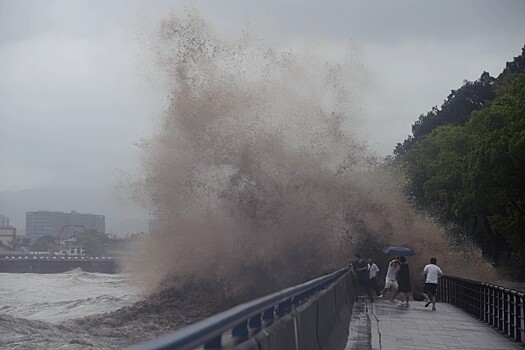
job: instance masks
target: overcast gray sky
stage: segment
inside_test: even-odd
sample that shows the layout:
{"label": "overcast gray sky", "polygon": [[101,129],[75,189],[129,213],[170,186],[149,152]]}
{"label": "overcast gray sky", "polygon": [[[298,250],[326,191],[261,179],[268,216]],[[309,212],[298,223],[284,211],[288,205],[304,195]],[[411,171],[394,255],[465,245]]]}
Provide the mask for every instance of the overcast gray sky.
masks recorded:
{"label": "overcast gray sky", "polygon": [[314,41],[336,46],[357,45],[371,78],[371,95],[360,134],[376,152],[386,155],[410,133],[411,124],[434,105],[440,105],[450,90],[458,88],[464,79],[474,80],[485,70],[494,75],[499,74],[507,61],[518,55],[525,42],[525,1],[371,1],[327,1],[256,1],[238,0],[216,1],[28,1],[0,0],[0,165],[0,191],[14,191],[44,187],[65,188],[99,188],[113,186],[118,169],[137,169],[137,151],[131,144],[150,133],[155,115],[162,111],[163,94],[150,85],[140,68],[141,47],[136,37],[150,31],[162,16],[171,11],[176,13],[189,5],[199,10],[222,35],[234,35],[248,26],[273,45],[288,47]]}

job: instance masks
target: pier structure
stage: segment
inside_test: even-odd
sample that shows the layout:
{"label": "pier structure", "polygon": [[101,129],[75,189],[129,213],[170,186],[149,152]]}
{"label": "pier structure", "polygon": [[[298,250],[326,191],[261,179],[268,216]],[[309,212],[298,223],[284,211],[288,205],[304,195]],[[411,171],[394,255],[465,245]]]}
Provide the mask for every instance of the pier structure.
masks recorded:
{"label": "pier structure", "polygon": [[394,350],[427,349],[454,350],[470,349],[474,350],[495,349],[499,350],[522,349],[525,340],[524,307],[525,295],[521,292],[494,285],[444,275],[440,280],[437,309],[426,308],[423,302],[411,302],[409,307],[399,305],[388,300],[369,301],[366,296],[359,296],[355,274],[346,267],[331,274],[319,278],[240,305],[155,340],[134,346],[130,350],[178,350],[201,349],[276,350],[286,349],[297,350]]}

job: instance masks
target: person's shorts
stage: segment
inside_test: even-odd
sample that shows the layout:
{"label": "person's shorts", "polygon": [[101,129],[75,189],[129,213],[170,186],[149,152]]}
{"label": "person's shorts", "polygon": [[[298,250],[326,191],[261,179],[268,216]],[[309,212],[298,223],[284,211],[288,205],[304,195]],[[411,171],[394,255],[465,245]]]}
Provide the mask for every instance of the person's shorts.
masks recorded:
{"label": "person's shorts", "polygon": [[435,296],[437,291],[437,286],[439,285],[432,283],[425,283],[424,289],[424,293],[426,293],[430,295]]}
{"label": "person's shorts", "polygon": [[393,288],[397,290],[398,288],[398,284],[396,280],[385,279],[385,289],[388,289]]}

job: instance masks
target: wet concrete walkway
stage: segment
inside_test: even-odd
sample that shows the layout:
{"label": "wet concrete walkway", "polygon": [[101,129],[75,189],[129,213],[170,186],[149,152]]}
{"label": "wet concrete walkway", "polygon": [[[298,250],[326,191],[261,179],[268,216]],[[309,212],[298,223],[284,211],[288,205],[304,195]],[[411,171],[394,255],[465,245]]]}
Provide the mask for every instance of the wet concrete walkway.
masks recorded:
{"label": "wet concrete walkway", "polygon": [[445,303],[437,303],[437,311],[432,311],[431,305],[426,309],[423,302],[412,301],[410,307],[401,307],[386,300],[379,300],[371,304],[363,298],[354,304],[347,346],[344,350],[393,350],[426,349],[455,350],[463,349],[482,350],[487,349],[508,350],[517,349],[524,350],[525,347],[500,334],[496,330],[455,307]]}

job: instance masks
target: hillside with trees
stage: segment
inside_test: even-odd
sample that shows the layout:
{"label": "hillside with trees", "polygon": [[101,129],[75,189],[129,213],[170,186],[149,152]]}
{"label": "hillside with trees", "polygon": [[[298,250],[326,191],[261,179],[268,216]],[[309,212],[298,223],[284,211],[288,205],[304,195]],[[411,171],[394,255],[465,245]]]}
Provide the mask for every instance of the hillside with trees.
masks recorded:
{"label": "hillside with trees", "polygon": [[508,62],[503,72],[496,79],[485,72],[474,82],[465,81],[463,86],[451,92],[440,108],[435,107],[429,112],[419,117],[412,127],[413,135],[397,145],[394,151],[395,159],[394,164],[402,170],[407,179],[406,192],[416,207],[435,216],[450,227],[451,240],[461,241],[466,237],[470,238],[482,248],[484,255],[497,265],[514,266],[520,272],[525,266],[525,132],[525,46],[521,55]]}

